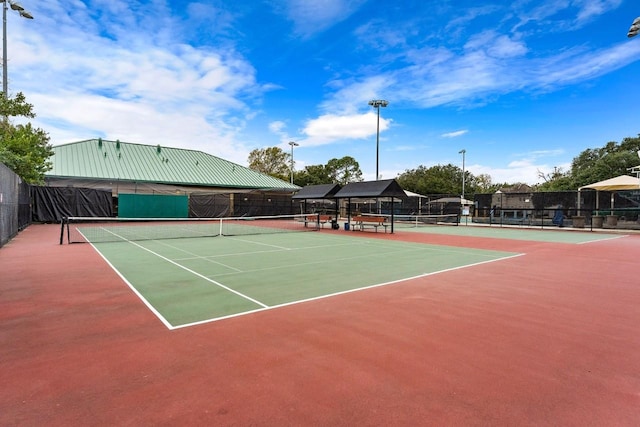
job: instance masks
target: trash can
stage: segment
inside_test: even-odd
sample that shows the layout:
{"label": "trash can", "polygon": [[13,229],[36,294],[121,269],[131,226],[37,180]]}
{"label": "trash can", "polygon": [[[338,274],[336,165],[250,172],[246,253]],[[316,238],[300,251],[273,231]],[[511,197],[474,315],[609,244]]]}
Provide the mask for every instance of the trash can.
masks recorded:
{"label": "trash can", "polygon": [[335,230],[339,229],[339,225],[337,221],[337,219],[336,221],[335,219],[331,221],[331,227],[334,231]]}
{"label": "trash can", "polygon": [[344,222],[344,229],[345,231],[349,231],[350,227],[350,225],[347,221],[345,224]]}

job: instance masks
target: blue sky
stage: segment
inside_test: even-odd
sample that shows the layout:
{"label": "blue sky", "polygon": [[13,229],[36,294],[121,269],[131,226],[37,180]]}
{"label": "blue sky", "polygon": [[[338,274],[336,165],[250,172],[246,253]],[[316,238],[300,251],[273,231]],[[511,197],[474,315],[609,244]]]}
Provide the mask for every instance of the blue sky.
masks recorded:
{"label": "blue sky", "polygon": [[367,181],[376,178],[376,110],[367,104],[370,99],[385,99],[390,105],[380,110],[380,174],[384,180],[416,167],[451,163],[462,167],[461,149],[466,149],[465,166],[472,174],[489,174],[494,182],[540,182],[538,172],[548,173],[555,167],[568,168],[572,159],[584,150],[640,133],[640,36],[629,40],[625,34],[640,11],[638,0],[428,0],[375,1],[371,0],[258,0],[221,1],[20,0],[35,19],[27,20],[10,10],[7,18],[9,95],[23,91],[38,117],[31,122],[49,132],[53,145],[99,137],[112,140],[196,149],[245,165],[252,149],[278,146],[290,153],[289,140],[299,143],[294,152],[296,170],[348,155],[357,159]]}

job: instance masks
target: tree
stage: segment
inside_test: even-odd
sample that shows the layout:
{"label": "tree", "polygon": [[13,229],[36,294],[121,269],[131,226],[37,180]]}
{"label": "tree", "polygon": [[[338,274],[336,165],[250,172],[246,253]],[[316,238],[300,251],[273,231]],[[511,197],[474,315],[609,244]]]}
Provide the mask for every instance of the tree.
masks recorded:
{"label": "tree", "polygon": [[294,182],[295,184],[303,187],[309,185],[314,185],[327,184],[332,183],[332,179],[329,174],[325,165],[310,165],[306,166],[304,170],[295,172],[294,175]]}
{"label": "tree", "polygon": [[543,183],[538,186],[538,190],[543,191],[562,191],[570,189],[572,186],[571,181],[571,177],[569,172],[565,172],[559,167],[554,167],[553,171],[547,174],[543,173],[544,172],[538,170],[538,177],[544,181]]}
{"label": "tree", "polygon": [[[462,170],[458,167],[451,164],[446,165],[438,165],[428,168],[424,166],[420,166],[416,169],[408,170],[398,176],[397,180],[400,185],[406,190],[422,194],[462,194]],[[476,177],[467,171],[465,171],[465,192],[469,194],[474,194],[478,188]]]}
{"label": "tree", "polygon": [[573,159],[570,170],[564,174],[559,168],[555,168],[551,175],[541,176],[545,181],[539,189],[550,191],[575,190],[582,186],[626,174],[630,168],[637,166],[639,162],[637,153],[640,149],[640,134],[639,137],[626,137],[621,143],[609,142],[600,148],[586,149]]}
{"label": "tree", "polygon": [[490,175],[488,174],[479,174],[475,179],[477,186],[476,192],[481,193],[493,193],[499,189],[499,184],[494,184]]}
{"label": "tree", "polygon": [[611,178],[628,173],[628,169],[638,165],[638,155],[636,154],[640,149],[640,137],[634,138],[625,138],[622,143],[608,142],[604,147],[597,149],[588,149],[582,152],[578,157],[574,158],[571,171],[572,183],[575,188]]}
{"label": "tree", "polygon": [[263,149],[255,149],[250,152],[248,159],[250,169],[284,180],[287,180],[290,175],[290,155],[285,152],[281,149],[277,147],[271,147]]}
{"label": "tree", "polygon": [[16,125],[10,122],[9,117],[19,117],[34,118],[33,106],[26,102],[26,98],[22,93],[18,93],[13,99],[7,98],[4,94],[0,94],[0,114],[3,118],[0,127],[0,161],[12,170],[26,182],[32,184],[40,184],[44,182],[44,173],[51,169],[51,163],[49,159],[53,154],[53,150],[49,142],[49,136],[44,130],[32,127],[31,123]]}
{"label": "tree", "polygon": [[332,181],[341,185],[347,184],[351,182],[357,182],[362,181],[362,173],[358,163],[352,156],[346,156],[340,159],[330,159],[326,166],[326,169]]}
{"label": "tree", "polygon": [[355,182],[362,181],[362,174],[358,162],[352,157],[346,156],[340,159],[333,158],[325,165],[312,165],[306,166],[304,170],[294,173],[294,184],[301,186],[327,184],[336,183],[344,185],[350,182]]}

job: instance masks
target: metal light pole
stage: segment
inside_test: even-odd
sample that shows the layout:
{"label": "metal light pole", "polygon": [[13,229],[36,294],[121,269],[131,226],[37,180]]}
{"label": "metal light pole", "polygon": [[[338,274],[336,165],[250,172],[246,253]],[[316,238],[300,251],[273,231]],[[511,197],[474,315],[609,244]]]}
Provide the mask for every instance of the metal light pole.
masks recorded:
{"label": "metal light pole", "polygon": [[291,177],[291,184],[293,184],[294,168],[294,146],[299,146],[299,144],[293,141],[291,141],[288,143],[291,147],[291,165],[290,169]]}
{"label": "metal light pole", "polygon": [[640,31],[640,17],[636,17],[638,18],[635,18],[628,32],[627,37],[631,38],[637,35]]}
{"label": "metal light pole", "polygon": [[379,180],[379,131],[380,111],[380,107],[385,107],[388,105],[388,101],[384,100],[371,100],[367,104],[377,109],[377,123],[376,146],[376,174],[375,181]]}
{"label": "metal light pole", "polygon": [[459,154],[462,154],[462,173],[463,171],[462,180],[462,199],[466,198],[465,197],[465,156],[466,150],[464,149],[463,148],[460,152],[459,150]]}
{"label": "metal light pole", "polygon": [[10,0],[0,0],[3,4],[3,93],[6,99],[8,95],[7,60],[7,10],[8,8],[7,3],[9,3],[11,9],[18,12],[21,17],[28,19],[33,19],[33,16],[27,11],[18,3]]}

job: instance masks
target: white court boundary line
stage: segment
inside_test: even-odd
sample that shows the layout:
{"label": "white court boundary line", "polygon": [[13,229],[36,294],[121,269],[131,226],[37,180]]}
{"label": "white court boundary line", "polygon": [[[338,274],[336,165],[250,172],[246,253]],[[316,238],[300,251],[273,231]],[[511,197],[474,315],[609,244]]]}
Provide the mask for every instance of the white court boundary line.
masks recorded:
{"label": "white court boundary line", "polygon": [[138,297],[150,310],[168,329],[172,330],[175,327],[157,310],[155,308],[126,278],[94,245],[94,244],[89,242],[94,249],[100,256],[111,268]]}
{"label": "white court boundary line", "polygon": [[[126,239],[108,230],[104,230],[111,233],[127,242],[156,256],[186,271],[215,285],[241,297],[260,306],[264,309],[270,307],[265,304],[240,292],[226,286],[195,271],[190,269],[151,250],[135,242]],[[119,271],[99,250],[94,244],[90,243],[91,245],[107,263],[125,282],[152,312],[171,330],[176,328],[163,316],[152,305]]]}
{"label": "white court boundary line", "polygon": [[254,310],[234,314],[175,326],[169,329],[179,329],[218,321],[250,314],[313,301],[351,293],[381,287],[403,282],[447,272],[490,263],[501,261],[526,255],[522,253],[504,257],[450,268],[422,274],[414,276],[362,287],[333,293],[310,298],[285,303]]}
{"label": "white court boundary line", "polygon": [[[390,281],[318,296],[270,306],[232,289],[218,282],[177,263],[135,242],[125,239],[123,240],[160,258],[192,274],[259,305],[261,308],[236,313],[229,315],[182,324],[174,326],[131,284],[99,250],[92,242],[90,244],[115,272],[140,299],[158,318],[169,330],[175,330],[214,322],[255,313],[279,308],[328,298],[360,291],[386,286],[429,276],[476,266],[510,259],[526,255],[522,253],[445,269],[394,280]],[[105,230],[121,238],[122,237],[108,230]]]}
{"label": "white court boundary line", "polygon": [[630,235],[620,235],[618,236],[614,236],[606,238],[597,239],[581,242],[575,244],[579,245],[588,244],[600,242],[617,239],[625,237],[627,237]]}

